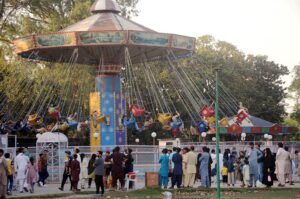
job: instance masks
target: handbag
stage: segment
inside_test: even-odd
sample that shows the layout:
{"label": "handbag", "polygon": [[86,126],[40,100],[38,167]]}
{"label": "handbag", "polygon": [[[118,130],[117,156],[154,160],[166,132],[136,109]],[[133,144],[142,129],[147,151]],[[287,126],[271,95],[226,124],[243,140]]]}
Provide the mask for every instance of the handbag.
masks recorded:
{"label": "handbag", "polygon": [[268,174],[267,181],[269,182],[273,181],[272,180],[271,176],[269,175]]}

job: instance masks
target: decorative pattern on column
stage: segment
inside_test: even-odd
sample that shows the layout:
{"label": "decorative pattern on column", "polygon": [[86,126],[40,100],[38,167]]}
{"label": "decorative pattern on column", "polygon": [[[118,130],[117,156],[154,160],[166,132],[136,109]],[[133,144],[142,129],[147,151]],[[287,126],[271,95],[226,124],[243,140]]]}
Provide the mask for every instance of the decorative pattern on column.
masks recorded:
{"label": "decorative pattern on column", "polygon": [[[97,122],[93,120],[93,117],[91,115],[92,114],[96,111],[99,115],[100,113],[100,93],[98,92],[92,92],[94,93],[90,93],[90,102],[89,100],[90,107],[90,145],[94,147],[99,146],[100,142],[100,124],[97,124]],[[98,137],[96,139],[94,136],[95,133],[98,133]]]}

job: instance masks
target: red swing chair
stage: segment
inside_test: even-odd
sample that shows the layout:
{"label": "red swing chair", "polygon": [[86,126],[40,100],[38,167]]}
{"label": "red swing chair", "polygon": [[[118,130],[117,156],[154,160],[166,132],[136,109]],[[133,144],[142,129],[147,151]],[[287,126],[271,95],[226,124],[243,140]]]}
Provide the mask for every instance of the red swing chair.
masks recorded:
{"label": "red swing chair", "polygon": [[134,117],[143,117],[145,114],[145,110],[144,106],[143,108],[137,107],[139,106],[134,104],[132,105],[131,105],[130,109],[129,109],[131,113],[132,113]]}

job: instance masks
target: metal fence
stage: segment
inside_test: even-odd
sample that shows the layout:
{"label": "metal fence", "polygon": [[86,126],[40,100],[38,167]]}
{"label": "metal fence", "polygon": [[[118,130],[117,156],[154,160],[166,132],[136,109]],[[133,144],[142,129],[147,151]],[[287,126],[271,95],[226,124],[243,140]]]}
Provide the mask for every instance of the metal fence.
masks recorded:
{"label": "metal fence", "polygon": [[[138,174],[140,179],[143,179],[145,172],[155,172],[159,170],[159,157],[164,146],[160,146],[154,145],[150,146],[132,145],[128,145],[124,146],[120,146],[122,152],[125,148],[130,148],[134,151],[132,153],[134,160],[134,170],[139,172]],[[57,183],[61,181],[62,175],[64,168],[64,157],[55,157],[59,162],[54,162],[53,159],[48,159],[48,163],[49,181],[53,183]],[[102,146],[97,147],[85,146],[70,146],[58,152],[58,156],[64,156],[66,150],[73,152],[75,148],[80,148],[80,153],[84,153],[88,158],[94,153],[100,150],[104,152],[108,150],[111,151],[115,146]],[[220,149],[221,149],[223,153],[225,149],[229,149],[238,151],[244,151],[249,148],[249,143],[235,142],[224,142],[220,143]],[[204,143],[193,142],[189,143],[181,143],[180,148],[194,146],[196,152],[201,152],[203,146],[207,146],[211,149],[215,149],[216,147],[215,143]],[[261,142],[261,149],[268,147],[272,150],[275,154],[277,150],[277,142]],[[300,142],[284,142],[285,146],[289,146],[291,151],[300,150]],[[36,147],[29,147],[28,149],[32,156],[38,158],[38,154],[39,152]],[[14,158],[16,153],[16,148],[8,148],[4,151],[11,153]],[[49,153],[52,153],[50,150]]]}

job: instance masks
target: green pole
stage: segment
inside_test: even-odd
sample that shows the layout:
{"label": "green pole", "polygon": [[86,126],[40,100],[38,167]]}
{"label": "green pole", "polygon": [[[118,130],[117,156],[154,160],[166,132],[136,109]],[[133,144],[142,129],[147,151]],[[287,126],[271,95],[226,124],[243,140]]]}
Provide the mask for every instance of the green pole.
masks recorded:
{"label": "green pole", "polygon": [[216,146],[217,170],[217,193],[218,199],[221,199],[221,195],[220,178],[220,167],[223,166],[218,163],[220,163],[219,158],[220,158],[219,155],[219,122],[218,124],[219,117],[219,113],[218,115],[219,109],[219,71],[217,68],[216,73],[216,83],[215,98],[216,96],[215,103],[215,116],[216,136]]}

